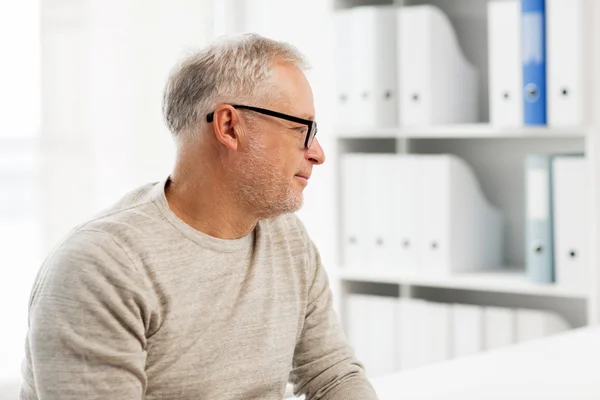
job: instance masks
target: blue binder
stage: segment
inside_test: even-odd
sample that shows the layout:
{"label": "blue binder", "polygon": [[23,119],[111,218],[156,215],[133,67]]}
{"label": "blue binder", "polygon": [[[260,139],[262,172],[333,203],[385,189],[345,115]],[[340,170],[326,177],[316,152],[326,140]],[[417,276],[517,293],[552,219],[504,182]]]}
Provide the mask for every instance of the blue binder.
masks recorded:
{"label": "blue binder", "polygon": [[522,31],[521,39],[522,51],[523,81],[523,105],[524,125],[544,125],[547,123],[546,82],[546,53],[545,0],[521,0]]}
{"label": "blue binder", "polygon": [[526,156],[525,163],[525,180],[526,208],[525,212],[526,222],[526,241],[525,245],[526,257],[526,270],[529,280],[539,283],[554,283],[555,277],[553,239],[553,230],[552,167],[552,155],[538,154],[531,154]]}

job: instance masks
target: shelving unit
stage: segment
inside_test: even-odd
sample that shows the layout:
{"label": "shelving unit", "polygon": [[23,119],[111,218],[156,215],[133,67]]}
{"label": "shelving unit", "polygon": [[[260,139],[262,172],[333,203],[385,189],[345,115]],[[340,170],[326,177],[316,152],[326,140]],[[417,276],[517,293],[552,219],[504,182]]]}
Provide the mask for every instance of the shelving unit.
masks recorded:
{"label": "shelving unit", "polygon": [[588,293],[565,289],[551,285],[536,284],[529,281],[522,270],[510,268],[494,271],[488,271],[473,273],[456,274],[448,276],[439,276],[408,273],[392,269],[367,270],[355,268],[347,268],[341,267],[338,272],[338,278],[344,281],[383,283],[403,285],[478,291],[483,291],[508,294],[518,294],[534,296],[582,299],[587,298]]}
{"label": "shelving unit", "polygon": [[360,138],[379,139],[457,139],[461,138],[496,139],[516,139],[520,138],[531,139],[574,138],[584,138],[590,130],[583,128],[574,129],[525,126],[521,127],[498,127],[485,123],[476,124],[462,124],[439,126],[433,126],[402,128],[370,128],[366,127],[338,126],[336,130],[338,139],[355,139]]}
{"label": "shelving unit", "polygon": [[[438,6],[447,14],[456,29],[458,38],[467,58],[476,65],[481,74],[480,87],[480,123],[432,126],[383,128],[379,127],[345,126],[340,120],[334,129],[337,140],[336,155],[338,159],[346,153],[366,153],[453,154],[462,158],[473,168],[485,196],[506,215],[505,245],[504,252],[506,265],[516,265],[521,267],[487,272],[468,273],[443,276],[429,276],[402,271],[394,266],[386,268],[358,268],[344,267],[341,246],[341,215],[338,215],[338,241],[340,266],[332,272],[332,279],[340,288],[340,303],[348,294],[357,293],[379,294],[438,301],[451,301],[444,291],[451,291],[467,298],[471,304],[500,305],[510,304],[517,307],[553,310],[575,323],[573,327],[597,324],[600,320],[600,217],[600,118],[597,111],[600,95],[600,80],[591,76],[600,64],[600,25],[592,23],[593,18],[600,18],[600,2],[585,0],[586,16],[589,34],[585,45],[587,70],[586,83],[586,126],[567,128],[541,126],[499,127],[488,123],[488,82],[486,14],[488,0],[414,0],[394,1],[336,0],[334,8],[341,9],[364,5],[394,4],[399,7],[408,5],[431,4]],[[526,153],[573,152],[584,153],[587,160],[587,198],[589,222],[587,227],[589,284],[586,291],[573,290],[554,284],[543,285],[529,282],[522,267],[525,262],[524,239],[525,232],[524,209],[524,178],[523,163]],[[343,201],[338,189],[337,206]],[[341,305],[342,321],[346,317]],[[340,177],[338,162],[338,182]]]}

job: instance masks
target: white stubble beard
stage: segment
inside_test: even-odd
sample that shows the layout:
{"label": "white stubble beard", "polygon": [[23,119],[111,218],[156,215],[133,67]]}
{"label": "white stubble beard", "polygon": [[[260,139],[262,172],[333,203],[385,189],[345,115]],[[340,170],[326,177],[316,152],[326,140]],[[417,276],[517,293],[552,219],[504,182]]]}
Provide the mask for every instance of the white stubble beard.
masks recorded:
{"label": "white stubble beard", "polygon": [[268,150],[258,139],[251,139],[248,144],[248,150],[244,159],[236,165],[239,175],[239,181],[237,186],[239,199],[242,203],[246,204],[259,219],[267,219],[299,210],[303,202],[303,192],[297,192],[292,186],[291,179],[279,173],[274,162],[270,161]]}

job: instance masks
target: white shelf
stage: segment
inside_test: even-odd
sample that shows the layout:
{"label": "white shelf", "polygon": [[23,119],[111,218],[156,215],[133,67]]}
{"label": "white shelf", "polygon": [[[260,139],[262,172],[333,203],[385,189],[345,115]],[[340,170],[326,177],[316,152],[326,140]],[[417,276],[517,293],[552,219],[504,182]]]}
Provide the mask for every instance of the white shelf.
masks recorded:
{"label": "white shelf", "polygon": [[399,284],[430,287],[507,293],[540,296],[545,296],[586,299],[587,295],[583,292],[563,288],[553,285],[538,284],[528,281],[523,271],[513,270],[515,269],[456,274],[449,276],[439,276],[405,273],[388,269],[378,269],[340,268],[336,271],[339,279],[352,281]]}
{"label": "white shelf", "polygon": [[463,124],[435,126],[393,128],[361,127],[336,127],[336,136],[341,139],[362,138],[377,138],[386,139],[409,138],[421,138],[425,139],[430,138],[582,138],[586,136],[586,129],[582,127],[570,128],[552,128],[543,126],[537,127],[532,126],[514,127],[499,127],[484,123],[478,124]]}

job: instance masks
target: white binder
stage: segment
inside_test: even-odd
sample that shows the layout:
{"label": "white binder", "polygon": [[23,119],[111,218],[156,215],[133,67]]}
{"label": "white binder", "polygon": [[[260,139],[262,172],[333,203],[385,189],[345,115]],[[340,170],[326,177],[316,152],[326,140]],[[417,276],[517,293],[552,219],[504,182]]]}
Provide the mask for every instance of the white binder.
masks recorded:
{"label": "white binder", "polygon": [[462,159],[452,155],[424,155],[419,158],[418,194],[419,198],[418,270],[422,273],[435,274],[449,274],[456,271],[469,271],[496,268],[502,266],[502,217],[499,211],[488,203],[483,194],[472,170]]}
{"label": "white binder", "polygon": [[396,362],[395,366],[396,370],[406,370],[422,366],[426,364],[425,349],[426,342],[424,338],[432,332],[426,332],[426,301],[415,299],[399,299],[397,308],[396,327],[397,337],[396,335],[395,358]]}
{"label": "white binder", "polygon": [[354,94],[355,90],[353,86],[353,69],[356,59],[359,55],[354,42],[354,35],[355,15],[354,10],[350,8],[336,11],[334,15],[335,43],[335,60],[336,82],[336,119],[335,124],[338,126],[350,126],[356,124],[354,110],[358,109],[357,98]]}
{"label": "white binder", "polygon": [[396,362],[396,370],[406,370],[445,360],[451,358],[452,350],[452,318],[450,306],[447,304],[431,302],[415,299],[399,299],[397,311]]}
{"label": "white binder", "polygon": [[583,124],[585,103],[584,94],[584,78],[585,74],[583,58],[585,41],[584,32],[584,0],[546,0],[547,57],[547,91],[548,122],[549,126],[578,126]]}
{"label": "white binder", "polygon": [[366,296],[367,301],[368,321],[366,325],[369,351],[369,369],[366,375],[373,377],[389,374],[395,371],[394,345],[396,340],[395,322],[397,303],[397,298],[378,296]]}
{"label": "white binder", "polygon": [[513,309],[501,307],[484,307],[483,311],[484,337],[484,347],[486,350],[508,346],[509,345],[515,343],[515,313]]}
{"label": "white binder", "polygon": [[354,349],[355,356],[365,367],[367,375],[369,374],[372,361],[370,357],[372,354],[369,347],[369,334],[368,330],[369,322],[369,307],[368,296],[359,294],[349,294],[346,299],[345,310],[345,333],[350,346]]}
{"label": "white binder", "polygon": [[358,154],[344,154],[340,162],[341,166],[342,221],[342,248],[343,262],[344,266],[353,267],[366,267],[366,212],[364,185],[367,179],[365,168],[364,155]]}
{"label": "white binder", "polygon": [[489,96],[490,120],[491,124],[499,126],[518,126],[523,125],[522,82],[521,41],[521,2],[517,0],[510,0],[506,1],[489,1],[488,6],[488,42]]}
{"label": "white binder", "polygon": [[483,350],[483,315],[481,306],[457,304],[452,305],[452,321],[453,357],[459,357],[477,353]]}
{"label": "white binder", "polygon": [[522,342],[544,337],[570,329],[568,322],[563,318],[554,312],[528,309],[516,309],[516,342]]}
{"label": "white binder", "polygon": [[346,312],[347,320],[345,324],[349,343],[354,350],[356,358],[365,366],[366,374],[370,377],[380,376],[394,372],[395,368],[396,323],[397,305],[397,299],[389,297],[359,294],[351,294],[347,297]]}
{"label": "white binder", "polygon": [[397,267],[401,270],[414,272],[418,271],[419,260],[418,255],[419,215],[420,211],[418,187],[419,169],[419,156],[402,154],[397,156],[394,173],[394,181],[392,188],[394,191],[394,208],[395,242],[396,250],[395,254]]}
{"label": "white binder", "polygon": [[369,154],[364,156],[364,164],[363,173],[366,174],[365,185],[361,194],[365,196],[366,215],[366,256],[369,268],[375,268],[396,267],[397,261],[396,253],[399,249],[395,233],[395,215],[397,206],[394,196],[397,158],[396,154]]}
{"label": "white binder", "polygon": [[398,7],[398,31],[399,37],[397,54],[400,73],[399,86],[400,96],[399,113],[402,126],[424,125],[475,122],[478,118],[478,71],[465,57],[460,46],[455,32],[447,16],[437,7],[429,5]]}
{"label": "white binder", "polygon": [[434,156],[421,156],[419,163],[418,194],[420,207],[419,211],[418,258],[419,262],[418,273],[440,273],[449,272],[452,266],[451,237],[453,228],[458,228],[452,226],[452,201],[451,196],[452,182],[451,160],[444,157]]}
{"label": "white binder", "polygon": [[424,352],[424,364],[429,364],[446,360],[452,358],[452,316],[450,311],[451,306],[444,303],[426,302],[424,315],[425,323],[424,337],[425,341]]}
{"label": "white binder", "polygon": [[553,196],[554,202],[553,207],[554,229],[555,273],[557,285],[585,292],[587,285],[587,279],[586,270],[588,262],[586,240],[587,235],[586,190],[586,158],[565,156],[553,158]]}
{"label": "white binder", "polygon": [[353,112],[353,120],[356,125],[366,127],[393,127],[398,125],[398,99],[396,43],[396,8],[391,6],[362,6],[353,9],[354,17],[353,31],[354,45],[352,64],[344,66],[347,68],[351,66],[353,73],[353,92],[352,97],[357,99]]}

